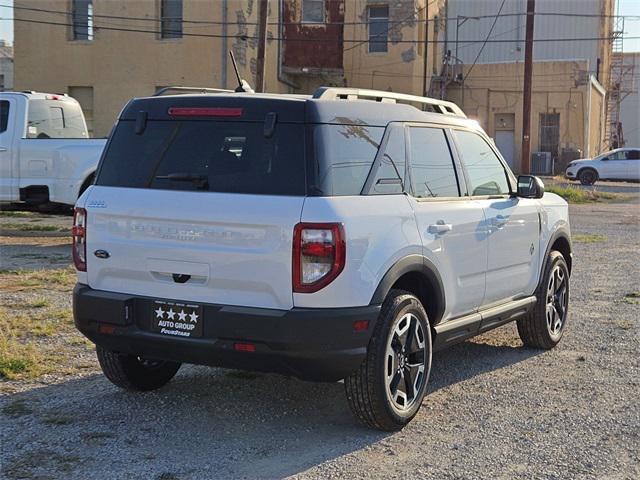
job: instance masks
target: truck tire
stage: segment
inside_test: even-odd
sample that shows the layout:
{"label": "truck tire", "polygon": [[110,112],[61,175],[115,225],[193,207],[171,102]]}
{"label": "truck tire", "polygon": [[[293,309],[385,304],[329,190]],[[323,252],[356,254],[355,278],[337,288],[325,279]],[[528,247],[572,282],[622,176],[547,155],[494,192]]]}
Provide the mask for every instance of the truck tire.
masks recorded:
{"label": "truck tire", "polygon": [[559,343],[564,333],[568,312],[569,290],[569,271],[563,255],[557,251],[551,251],[546,261],[543,279],[536,293],[537,301],[535,307],[529,315],[517,321],[518,334],[525,345],[533,348],[550,349]]}
{"label": "truck tire", "polygon": [[117,386],[127,390],[138,391],[148,391],[160,388],[169,382],[175,375],[178,371],[181,365],[180,363],[164,361],[148,360],[138,357],[130,355],[126,355],[110,351],[96,345],[97,358],[104,374],[111,382]]}
{"label": "truck tire", "polygon": [[426,393],[426,387],[430,373],[432,350],[430,326],[427,315],[420,301],[411,293],[400,290],[392,290],[385,300],[372,337],[368,346],[366,357],[358,370],[345,379],[345,387],[348,404],[355,415],[364,425],[384,431],[395,431],[401,429],[417,414]]}

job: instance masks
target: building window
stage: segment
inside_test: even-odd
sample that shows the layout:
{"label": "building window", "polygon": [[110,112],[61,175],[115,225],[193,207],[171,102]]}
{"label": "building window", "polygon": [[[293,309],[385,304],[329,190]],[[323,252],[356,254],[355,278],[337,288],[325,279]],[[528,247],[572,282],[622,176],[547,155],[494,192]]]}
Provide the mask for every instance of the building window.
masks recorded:
{"label": "building window", "polygon": [[73,40],[86,40],[90,41],[94,39],[93,20],[93,7],[92,0],[72,0],[72,10],[73,32]]}
{"label": "building window", "polygon": [[325,23],[325,0],[302,0],[302,23]]}
{"label": "building window", "polygon": [[92,138],[94,129],[93,123],[94,111],[94,96],[93,87],[89,86],[68,86],[68,95],[78,101],[83,112],[89,135]]}
{"label": "building window", "polygon": [[368,8],[369,34],[369,53],[388,52],[389,9],[388,5],[382,6],[371,6]]}
{"label": "building window", "polygon": [[182,38],[183,34],[182,26],[183,18],[183,4],[182,0],[160,0],[161,33],[161,38],[165,39]]}
{"label": "building window", "polygon": [[558,159],[559,147],[559,124],[560,114],[556,113],[549,114],[540,114],[539,152],[551,152],[552,157],[555,161]]}
{"label": "building window", "polygon": [[5,78],[4,74],[0,74],[0,91],[4,91],[5,89]]}

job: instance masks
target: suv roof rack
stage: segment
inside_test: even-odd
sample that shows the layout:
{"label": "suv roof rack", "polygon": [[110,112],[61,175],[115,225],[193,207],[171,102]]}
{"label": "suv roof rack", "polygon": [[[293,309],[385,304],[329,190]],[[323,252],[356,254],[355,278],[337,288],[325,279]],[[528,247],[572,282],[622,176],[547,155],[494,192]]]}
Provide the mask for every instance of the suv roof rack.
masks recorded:
{"label": "suv roof rack", "polygon": [[430,108],[431,112],[467,118],[462,109],[452,102],[431,98],[398,93],[385,91],[351,88],[327,87],[319,87],[314,93],[312,98],[322,100],[367,100],[385,103],[417,103]]}
{"label": "suv roof rack", "polygon": [[170,86],[159,89],[152,96],[160,96],[168,92],[175,92],[186,93],[190,92],[209,93],[234,93],[233,90],[213,88],[199,87]]}

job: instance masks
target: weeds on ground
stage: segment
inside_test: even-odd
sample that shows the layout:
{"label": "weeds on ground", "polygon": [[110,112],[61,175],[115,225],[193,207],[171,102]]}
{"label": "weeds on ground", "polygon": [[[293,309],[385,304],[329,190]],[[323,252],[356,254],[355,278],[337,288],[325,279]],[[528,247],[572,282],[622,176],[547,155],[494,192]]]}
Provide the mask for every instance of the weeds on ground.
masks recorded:
{"label": "weeds on ground", "polygon": [[23,211],[0,211],[0,217],[26,218],[32,217],[35,215],[33,212]]}
{"label": "weeds on ground", "polygon": [[70,228],[66,227],[51,225],[39,225],[32,223],[0,223],[0,229],[7,231],[32,232],[59,232],[63,233],[70,232]]}
{"label": "weeds on ground", "polygon": [[604,242],[607,240],[607,236],[602,234],[575,234],[572,238],[574,242],[590,244]]}
{"label": "weeds on ground", "polygon": [[587,190],[571,186],[566,186],[550,185],[545,187],[545,191],[557,194],[563,198],[569,203],[579,204],[600,202],[605,201],[623,200],[626,198],[624,195],[594,190]]}
{"label": "weeds on ground", "polygon": [[38,289],[51,289],[61,291],[71,291],[76,281],[76,274],[75,269],[71,266],[54,269],[26,270],[0,270],[0,290],[5,291],[14,291]]}

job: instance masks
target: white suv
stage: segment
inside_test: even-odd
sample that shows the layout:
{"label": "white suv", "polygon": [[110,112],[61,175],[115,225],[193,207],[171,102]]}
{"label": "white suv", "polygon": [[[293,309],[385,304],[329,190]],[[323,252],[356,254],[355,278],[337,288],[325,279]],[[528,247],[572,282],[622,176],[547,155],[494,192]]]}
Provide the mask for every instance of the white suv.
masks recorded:
{"label": "white suv", "polygon": [[602,154],[592,159],[580,159],[572,161],[568,164],[565,174],[568,179],[578,180],[584,185],[592,185],[599,180],[609,180],[640,181],[640,148],[619,148]]}
{"label": "white suv", "polygon": [[283,373],[310,380],[331,381],[344,380],[348,401],[355,414],[367,425],[384,430],[400,429],[415,416],[425,395],[433,351],[515,320],[525,345],[551,349],[562,337],[566,322],[572,257],[567,204],[557,195],[546,193],[540,179],[523,175],[517,181],[485,133],[454,104],[420,97],[351,89],[320,88],[312,97],[236,93],[180,95],[134,99],[124,108],[103,155],[95,182],[76,203],[73,251],[79,279],[73,295],[76,327],[97,345],[97,357],[106,376],[118,386],[138,391],[160,388],[174,376],[182,362]]}

